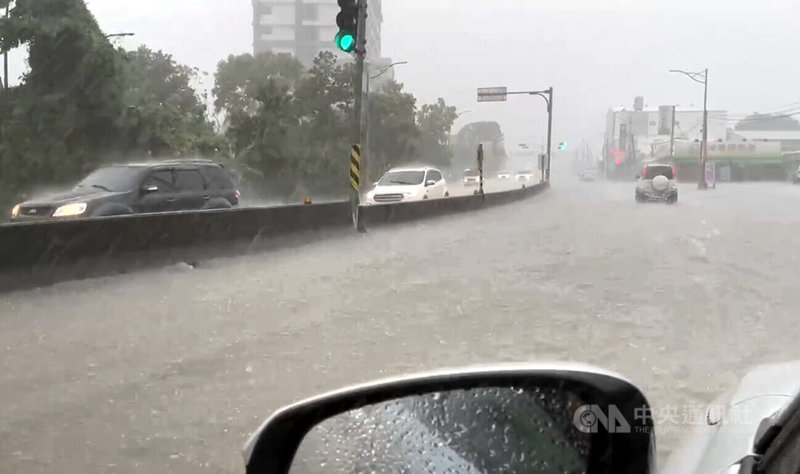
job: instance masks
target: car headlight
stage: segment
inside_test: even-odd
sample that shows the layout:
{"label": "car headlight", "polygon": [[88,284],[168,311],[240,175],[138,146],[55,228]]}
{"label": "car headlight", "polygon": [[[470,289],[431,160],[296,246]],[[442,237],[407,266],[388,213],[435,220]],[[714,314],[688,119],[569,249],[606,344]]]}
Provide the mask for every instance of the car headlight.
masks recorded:
{"label": "car headlight", "polygon": [[18,204],[14,206],[11,211],[11,218],[15,218],[19,215],[20,205]]}
{"label": "car headlight", "polygon": [[56,209],[55,214],[54,212],[53,217],[64,217],[82,215],[86,211],[87,207],[87,203],[72,203],[70,204],[64,205]]}

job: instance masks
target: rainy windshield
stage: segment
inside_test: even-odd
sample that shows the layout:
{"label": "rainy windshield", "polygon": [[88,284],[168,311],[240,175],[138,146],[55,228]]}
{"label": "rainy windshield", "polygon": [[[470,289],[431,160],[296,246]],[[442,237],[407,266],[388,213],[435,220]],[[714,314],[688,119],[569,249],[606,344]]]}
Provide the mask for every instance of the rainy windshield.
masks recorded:
{"label": "rainy windshield", "polygon": [[139,170],[131,167],[106,167],[98,170],[92,173],[76,185],[76,189],[89,188],[101,189],[108,191],[128,191],[134,188],[138,184]]}
{"label": "rainy windshield", "polygon": [[[798,0],[526,0],[362,0],[364,18],[354,18],[351,0],[0,0],[0,474],[241,473],[240,445],[269,415],[289,403],[346,386],[433,369],[505,362],[577,361],[616,371],[639,385],[652,405],[660,466],[705,425],[704,410],[755,366],[797,360],[800,302],[800,68],[795,66],[800,37]],[[797,374],[758,384],[773,394],[797,389],[777,385]]]}
{"label": "rainy windshield", "polygon": [[422,183],[425,175],[424,171],[399,171],[387,173],[378,183],[381,186],[417,185]]}

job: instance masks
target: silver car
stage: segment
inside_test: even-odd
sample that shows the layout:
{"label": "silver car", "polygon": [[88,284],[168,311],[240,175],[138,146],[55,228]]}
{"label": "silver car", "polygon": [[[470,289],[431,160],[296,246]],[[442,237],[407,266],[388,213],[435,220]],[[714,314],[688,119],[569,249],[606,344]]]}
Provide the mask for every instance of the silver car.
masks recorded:
{"label": "silver car", "polygon": [[641,175],[637,175],[637,183],[635,193],[636,202],[660,201],[672,204],[678,201],[678,190],[675,178],[675,171],[672,166],[665,164],[648,164],[642,170]]}

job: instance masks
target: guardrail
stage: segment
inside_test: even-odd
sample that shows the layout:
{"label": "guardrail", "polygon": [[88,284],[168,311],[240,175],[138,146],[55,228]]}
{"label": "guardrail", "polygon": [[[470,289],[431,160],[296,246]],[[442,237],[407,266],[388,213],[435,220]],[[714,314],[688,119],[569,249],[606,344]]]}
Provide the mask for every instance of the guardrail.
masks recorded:
{"label": "guardrail", "polygon": [[[23,275],[47,275],[61,267],[79,264],[86,266],[105,265],[112,260],[163,252],[155,264],[173,263],[169,259],[182,258],[177,249],[205,247],[201,255],[211,257],[230,251],[238,243],[251,247],[253,242],[277,236],[313,231],[343,229],[351,225],[349,202],[342,201],[321,204],[183,212],[13,224],[0,226],[0,278],[0,292]],[[549,187],[546,182],[525,188],[477,196],[467,196],[403,203],[362,207],[368,227],[474,210],[518,200],[537,194]]]}

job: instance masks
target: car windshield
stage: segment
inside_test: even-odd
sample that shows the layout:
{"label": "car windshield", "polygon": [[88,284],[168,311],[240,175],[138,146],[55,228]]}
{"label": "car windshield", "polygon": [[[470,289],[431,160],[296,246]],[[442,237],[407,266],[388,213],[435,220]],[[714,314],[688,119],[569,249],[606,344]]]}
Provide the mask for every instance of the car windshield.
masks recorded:
{"label": "car windshield", "polygon": [[76,189],[98,189],[119,192],[132,190],[138,183],[139,171],[137,168],[120,166],[113,166],[99,169],[93,172],[76,185]]}
{"label": "car windshield", "polygon": [[424,171],[414,170],[408,171],[395,171],[387,173],[378,183],[381,186],[417,185],[422,184],[425,175]]}
{"label": "car windshield", "polygon": [[664,176],[669,179],[674,179],[672,167],[668,166],[647,166],[645,170],[645,174],[644,179],[652,179],[658,176]]}

